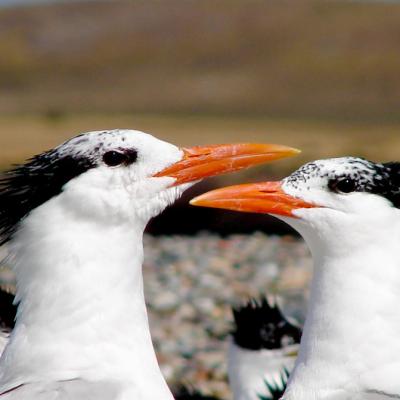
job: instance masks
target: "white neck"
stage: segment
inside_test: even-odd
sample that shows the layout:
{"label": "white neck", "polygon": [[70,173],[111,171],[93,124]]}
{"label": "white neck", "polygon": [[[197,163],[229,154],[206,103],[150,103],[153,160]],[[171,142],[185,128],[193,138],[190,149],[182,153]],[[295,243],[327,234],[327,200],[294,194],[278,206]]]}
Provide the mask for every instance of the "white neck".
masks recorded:
{"label": "white neck", "polygon": [[143,400],[171,400],[172,396],[159,369],[151,339],[143,291],[142,270],[143,251],[142,244],[143,223],[109,224],[85,219],[64,208],[60,196],[33,211],[22,224],[10,247],[13,253],[12,262],[17,278],[17,297],[20,301],[16,326],[9,343],[0,361],[0,390],[4,391],[27,382],[36,382],[80,379],[91,381],[108,381],[120,383],[124,387],[122,399],[131,398]]}
{"label": "white neck", "polygon": [[333,232],[325,237],[316,237],[315,233],[305,232],[304,236],[312,251],[314,262],[314,276],[312,281],[309,306],[298,359],[289,383],[284,399],[309,400],[337,398],[342,399],[356,399],[355,392],[363,398],[374,393],[385,393],[391,395],[400,395],[400,381],[396,376],[400,368],[400,287],[399,228],[395,218],[374,229],[363,226],[355,226]]}

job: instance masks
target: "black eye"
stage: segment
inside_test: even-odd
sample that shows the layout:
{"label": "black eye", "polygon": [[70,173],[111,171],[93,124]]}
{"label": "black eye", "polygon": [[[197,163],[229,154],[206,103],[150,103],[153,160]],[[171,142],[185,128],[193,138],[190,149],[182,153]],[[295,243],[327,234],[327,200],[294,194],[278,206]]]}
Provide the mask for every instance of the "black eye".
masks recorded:
{"label": "black eye", "polygon": [[127,160],[127,156],[123,153],[116,151],[107,151],[103,156],[103,160],[105,164],[111,167],[114,167],[122,164],[126,162]]}
{"label": "black eye", "polygon": [[333,180],[329,182],[329,188],[333,191],[339,193],[350,193],[355,191],[356,189],[356,182],[350,178],[342,178],[337,180]]}

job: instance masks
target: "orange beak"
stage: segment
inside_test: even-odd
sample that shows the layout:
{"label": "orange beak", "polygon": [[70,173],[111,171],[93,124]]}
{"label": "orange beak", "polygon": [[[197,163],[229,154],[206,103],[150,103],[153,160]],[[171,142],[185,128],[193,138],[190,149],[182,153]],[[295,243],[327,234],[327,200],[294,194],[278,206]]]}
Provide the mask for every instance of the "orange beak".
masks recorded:
{"label": "orange beak", "polygon": [[277,215],[294,217],[293,211],[297,209],[306,208],[312,208],[317,206],[303,201],[287,194],[283,191],[281,182],[266,182],[264,183],[257,183],[232,186],[211,191],[193,199],[190,204],[197,206],[217,208],[246,212],[275,214]]}
{"label": "orange beak", "polygon": [[155,175],[155,177],[172,177],[176,179],[174,186],[212,176],[235,171],[257,165],[296,155],[301,151],[284,146],[271,144],[259,144],[241,143],[239,144],[230,144],[206,146],[200,146],[183,149],[184,155],[183,159]]}

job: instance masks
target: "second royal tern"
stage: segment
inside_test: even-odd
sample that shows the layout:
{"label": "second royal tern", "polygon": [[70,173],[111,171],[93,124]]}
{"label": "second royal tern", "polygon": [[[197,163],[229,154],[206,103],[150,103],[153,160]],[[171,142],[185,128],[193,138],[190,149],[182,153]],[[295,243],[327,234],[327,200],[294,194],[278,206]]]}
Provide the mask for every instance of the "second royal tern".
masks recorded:
{"label": "second royal tern", "polygon": [[240,211],[273,214],[284,220],[301,233],[312,253],[314,266],[309,305],[298,359],[282,400],[379,400],[400,399],[400,259],[399,255],[400,235],[400,163],[381,164],[354,157],[339,158],[315,161],[305,165],[281,182],[268,182],[235,186],[212,191],[193,200],[192,204]]}

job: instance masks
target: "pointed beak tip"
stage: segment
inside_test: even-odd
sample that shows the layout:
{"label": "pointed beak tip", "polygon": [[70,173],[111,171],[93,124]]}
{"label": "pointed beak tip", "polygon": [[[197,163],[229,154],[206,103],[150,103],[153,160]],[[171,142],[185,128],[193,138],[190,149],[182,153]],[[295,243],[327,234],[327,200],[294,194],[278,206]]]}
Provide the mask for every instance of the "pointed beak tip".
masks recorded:
{"label": "pointed beak tip", "polygon": [[[264,162],[271,162],[277,160],[279,160],[296,156],[300,154],[302,152],[299,149],[282,145],[268,145],[269,147],[268,149],[265,145],[263,156],[264,156]],[[260,156],[262,152],[263,153],[261,150],[260,152]]]}
{"label": "pointed beak tip", "polygon": [[289,157],[295,156],[299,155],[302,151],[300,149],[289,147],[284,146],[282,149],[281,153],[286,156]]}
{"label": "pointed beak tip", "polygon": [[262,154],[267,155],[279,155],[283,157],[288,157],[298,155],[302,151],[296,148],[284,145],[276,144],[247,143],[242,145],[245,146],[254,153]]}
{"label": "pointed beak tip", "polygon": [[192,206],[196,206],[200,205],[201,201],[201,196],[198,196],[194,198],[189,201],[189,204]]}

